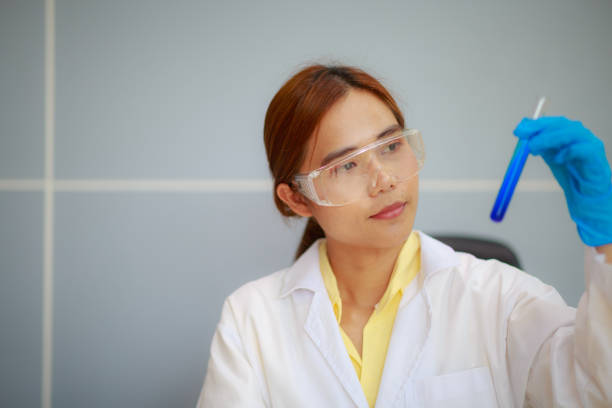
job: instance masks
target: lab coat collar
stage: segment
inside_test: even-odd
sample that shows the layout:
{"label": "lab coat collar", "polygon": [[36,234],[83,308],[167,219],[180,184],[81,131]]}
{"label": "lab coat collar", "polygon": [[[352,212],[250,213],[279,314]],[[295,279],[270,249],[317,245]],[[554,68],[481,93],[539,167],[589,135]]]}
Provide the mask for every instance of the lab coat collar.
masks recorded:
{"label": "lab coat collar", "polygon": [[[318,240],[285,272],[280,296],[285,297],[300,289],[315,292],[305,317],[304,329],[330,366],[345,390],[357,407],[368,407],[367,402],[338,330],[336,321],[325,288],[319,265]],[[392,361],[387,361],[384,365],[394,365],[383,374],[377,400],[384,406],[389,406],[398,400],[399,393],[420,357],[430,329],[431,311],[427,296],[416,297],[409,308],[401,307],[417,294],[419,285],[416,278],[408,287],[409,291],[403,296],[395,323],[394,333],[391,338],[388,353],[394,356]],[[454,251],[448,246],[421,232],[417,231],[420,237],[421,251],[421,268],[418,281],[425,281],[437,272],[457,264],[458,260]],[[408,342],[402,334],[410,331],[415,325],[422,328]]]}
{"label": "lab coat collar", "polygon": [[318,249],[320,240],[317,240],[304,252],[286,272],[284,277],[280,295],[282,299],[294,291],[300,289],[304,289],[316,292],[325,291],[325,288],[320,271]]}
{"label": "lab coat collar", "polygon": [[319,266],[318,240],[286,271],[283,281],[280,297],[285,297],[299,290],[307,290],[313,292],[313,296],[309,296],[310,304],[304,317],[304,329],[332,370],[349,397],[354,403],[356,407],[367,408],[368,404],[339,332],[338,325],[328,298]]}
{"label": "lab coat collar", "polygon": [[457,265],[459,261],[456,252],[449,246],[420,231],[416,231],[419,233],[421,246],[421,272],[424,278],[426,279],[438,272]]}
{"label": "lab coat collar", "polygon": [[[294,291],[300,289],[305,289],[314,292],[324,292],[325,288],[320,271],[318,249],[320,240],[316,240],[296,261],[286,272],[284,278],[280,296],[285,297]],[[421,273],[424,279],[426,279],[437,272],[453,266],[459,262],[456,254],[452,248],[420,231],[415,231],[419,234],[421,249]]]}

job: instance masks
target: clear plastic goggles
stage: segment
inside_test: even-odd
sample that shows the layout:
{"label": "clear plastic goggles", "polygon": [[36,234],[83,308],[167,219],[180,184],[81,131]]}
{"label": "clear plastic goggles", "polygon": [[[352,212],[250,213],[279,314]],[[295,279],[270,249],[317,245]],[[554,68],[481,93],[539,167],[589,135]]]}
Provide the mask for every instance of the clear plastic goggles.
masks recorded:
{"label": "clear plastic goggles", "polygon": [[326,206],[342,206],[368,197],[377,186],[381,177],[388,177],[385,182],[393,185],[408,180],[417,174],[424,164],[425,154],[421,133],[416,129],[403,129],[354,151],[324,166],[314,170],[307,174],[299,174],[294,177],[294,182],[298,190],[305,196],[319,205]]}

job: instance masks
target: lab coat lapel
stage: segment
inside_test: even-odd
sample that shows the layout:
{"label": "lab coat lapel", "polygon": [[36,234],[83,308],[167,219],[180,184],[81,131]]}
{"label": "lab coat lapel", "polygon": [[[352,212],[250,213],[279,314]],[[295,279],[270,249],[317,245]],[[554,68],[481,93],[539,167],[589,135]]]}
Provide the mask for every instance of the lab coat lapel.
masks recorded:
{"label": "lab coat lapel", "polygon": [[432,305],[426,289],[427,279],[437,272],[451,267],[458,262],[455,253],[451,248],[419,231],[421,246],[421,269],[413,281],[405,289],[396,316],[377,397],[376,406],[387,407],[404,404],[405,400],[402,395],[410,391],[407,384],[426,353],[431,327]]}
{"label": "lab coat lapel", "polygon": [[[333,313],[333,309],[323,282],[319,266],[318,247],[318,240],[303,254],[287,272],[281,292],[281,297],[294,295],[294,299],[300,298],[302,302],[311,299],[304,323],[304,328],[307,334],[323,357],[342,386],[357,407],[368,408],[368,404],[341,337],[338,324]],[[299,290],[307,290],[312,292],[312,296],[297,296]]]}
{"label": "lab coat lapel", "polygon": [[367,408],[368,404],[341,337],[337,322],[334,317],[329,300],[326,293],[316,292],[313,297],[312,303],[309,312],[304,328],[342,385],[357,407],[362,407]]}
{"label": "lab coat lapel", "polygon": [[419,290],[419,283],[416,278],[405,290],[395,320],[392,334],[389,344],[379,391],[377,398],[376,406],[391,407],[401,399],[401,392],[418,362],[425,345],[430,329],[430,310],[426,298]]}

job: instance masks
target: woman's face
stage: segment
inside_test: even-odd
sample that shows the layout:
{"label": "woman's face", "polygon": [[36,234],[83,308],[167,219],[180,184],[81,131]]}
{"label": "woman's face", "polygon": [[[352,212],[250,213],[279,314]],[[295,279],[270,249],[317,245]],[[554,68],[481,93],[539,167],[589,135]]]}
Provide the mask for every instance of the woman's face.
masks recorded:
{"label": "woman's face", "polygon": [[[401,245],[412,231],[418,200],[418,175],[404,182],[393,184],[386,174],[373,175],[367,198],[339,207],[320,206],[310,201],[307,204],[311,212],[325,232],[328,240],[354,246],[383,248]],[[307,173],[321,166],[325,157],[334,152],[338,152],[349,147],[361,147],[375,141],[382,132],[398,124],[392,112],[385,103],[367,91],[352,89],[323,116],[318,128],[308,142],[305,159],[299,173]]]}

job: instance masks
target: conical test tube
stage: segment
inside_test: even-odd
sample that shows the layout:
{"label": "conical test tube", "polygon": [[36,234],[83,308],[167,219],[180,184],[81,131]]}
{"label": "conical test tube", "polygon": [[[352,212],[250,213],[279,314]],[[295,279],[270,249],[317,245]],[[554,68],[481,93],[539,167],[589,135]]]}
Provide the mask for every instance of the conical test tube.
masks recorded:
{"label": "conical test tube", "polygon": [[[526,161],[529,154],[529,150],[526,139],[519,139],[507,169],[502,183],[490,215],[491,219],[496,222],[501,222],[504,216],[512,197]],[[546,102],[546,97],[540,97],[532,119],[538,119]]]}

